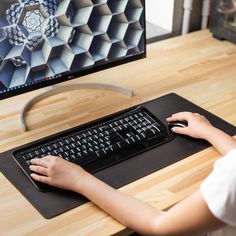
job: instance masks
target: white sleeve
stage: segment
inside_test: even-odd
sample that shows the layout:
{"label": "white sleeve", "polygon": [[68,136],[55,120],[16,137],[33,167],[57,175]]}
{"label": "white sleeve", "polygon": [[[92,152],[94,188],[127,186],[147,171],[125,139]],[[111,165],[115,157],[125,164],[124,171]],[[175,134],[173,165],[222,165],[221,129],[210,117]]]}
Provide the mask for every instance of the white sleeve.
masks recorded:
{"label": "white sleeve", "polygon": [[201,185],[201,192],[211,212],[214,216],[228,225],[233,226],[231,227],[236,227],[236,150],[232,150],[224,157],[216,161],[214,168],[212,172]]}

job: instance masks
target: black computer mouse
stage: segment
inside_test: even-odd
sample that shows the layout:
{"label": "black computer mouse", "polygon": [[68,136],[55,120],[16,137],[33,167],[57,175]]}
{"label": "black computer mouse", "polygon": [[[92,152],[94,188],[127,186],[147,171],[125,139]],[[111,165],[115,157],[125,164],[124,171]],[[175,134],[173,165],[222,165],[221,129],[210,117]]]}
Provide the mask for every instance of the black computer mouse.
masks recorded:
{"label": "black computer mouse", "polygon": [[168,122],[168,125],[171,130],[173,127],[178,127],[185,128],[189,125],[188,124],[186,121],[171,121],[173,122]]}

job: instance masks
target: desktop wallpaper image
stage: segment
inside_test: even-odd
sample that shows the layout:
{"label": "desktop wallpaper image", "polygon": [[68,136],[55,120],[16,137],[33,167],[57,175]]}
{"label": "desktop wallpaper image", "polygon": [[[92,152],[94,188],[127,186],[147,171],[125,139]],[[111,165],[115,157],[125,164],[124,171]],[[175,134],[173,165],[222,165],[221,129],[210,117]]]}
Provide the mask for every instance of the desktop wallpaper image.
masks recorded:
{"label": "desktop wallpaper image", "polygon": [[144,8],[142,1],[136,0],[1,0],[0,19],[0,93],[37,83],[46,79],[55,79],[63,75],[68,75],[93,67],[115,61],[122,58],[142,53],[145,49],[144,40],[144,21],[142,16],[144,13]]}

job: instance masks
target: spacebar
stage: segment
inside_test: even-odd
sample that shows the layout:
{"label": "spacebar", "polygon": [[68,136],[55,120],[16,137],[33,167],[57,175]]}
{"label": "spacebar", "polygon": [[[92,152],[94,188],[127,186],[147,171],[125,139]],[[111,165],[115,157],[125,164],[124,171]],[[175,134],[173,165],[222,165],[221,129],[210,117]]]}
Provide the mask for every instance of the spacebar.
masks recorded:
{"label": "spacebar", "polygon": [[105,158],[98,159],[94,161],[88,163],[82,166],[85,170],[91,173],[94,173],[122,161],[131,157],[138,154],[139,153],[145,151],[145,146],[140,144],[141,145],[136,145],[132,147],[127,148],[120,151]]}
{"label": "spacebar", "polygon": [[81,157],[82,158],[77,158],[73,160],[71,160],[71,162],[77,164],[77,165],[81,165],[83,168],[83,164],[84,165],[91,162],[98,160],[99,157],[94,153],[90,153],[88,154]]}

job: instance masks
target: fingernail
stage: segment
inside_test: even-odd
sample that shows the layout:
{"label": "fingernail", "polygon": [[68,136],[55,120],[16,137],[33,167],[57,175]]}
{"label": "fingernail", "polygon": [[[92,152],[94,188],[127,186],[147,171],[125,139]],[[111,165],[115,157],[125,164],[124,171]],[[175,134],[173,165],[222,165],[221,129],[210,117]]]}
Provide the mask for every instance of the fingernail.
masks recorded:
{"label": "fingernail", "polygon": [[174,127],[171,129],[173,133],[174,132],[175,132],[176,129]]}

